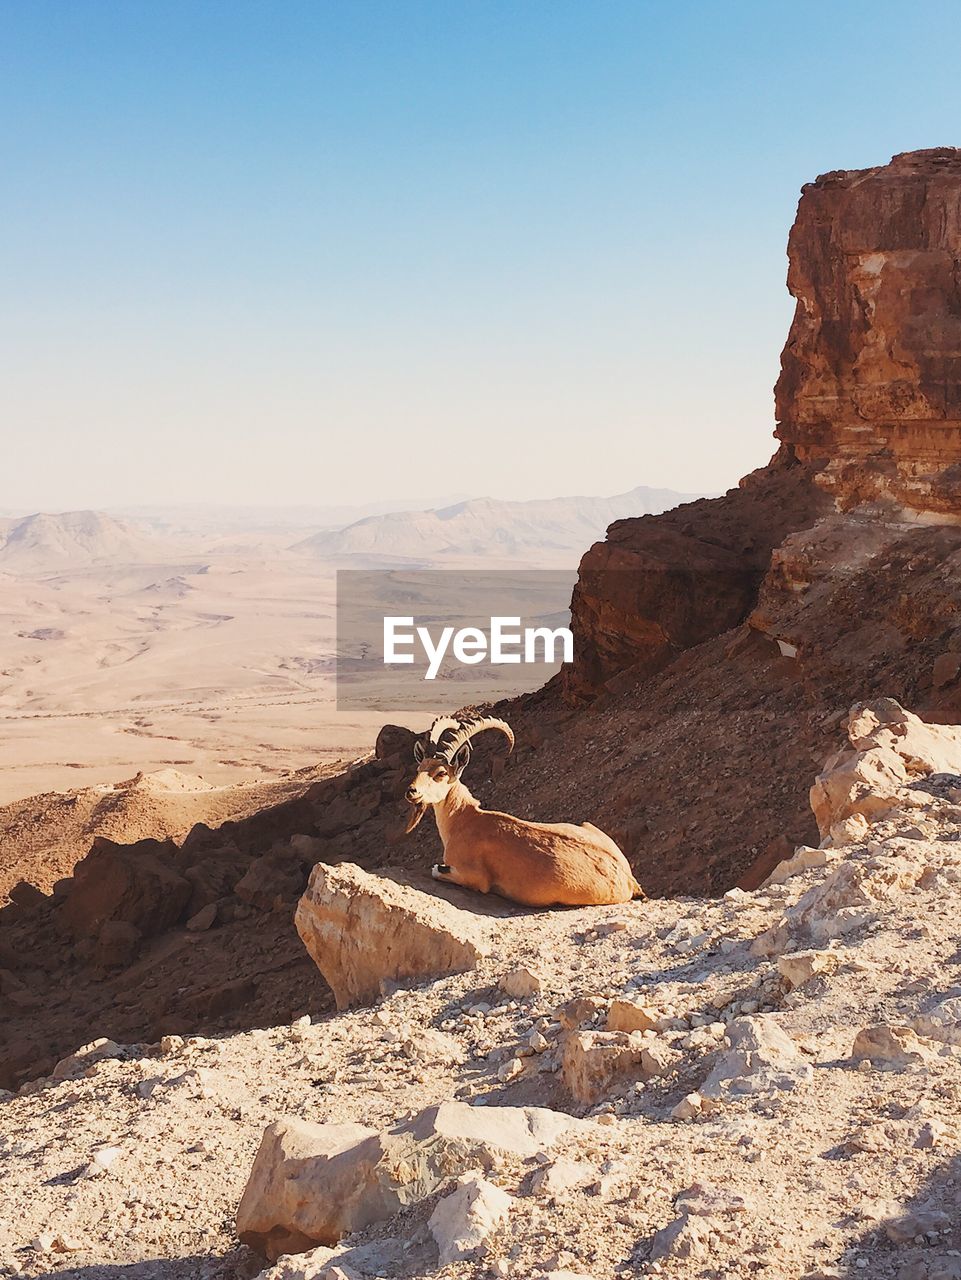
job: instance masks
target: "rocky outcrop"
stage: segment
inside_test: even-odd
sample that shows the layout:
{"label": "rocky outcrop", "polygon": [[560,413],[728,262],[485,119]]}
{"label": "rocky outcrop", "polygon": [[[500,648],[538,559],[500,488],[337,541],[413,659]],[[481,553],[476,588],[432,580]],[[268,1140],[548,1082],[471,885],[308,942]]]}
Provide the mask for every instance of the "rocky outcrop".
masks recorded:
{"label": "rocky outcrop", "polygon": [[662,515],[619,521],[609,528],[606,541],[594,545],[582,559],[572,602],[572,627],[575,639],[573,667],[564,671],[564,687],[570,696],[594,695],[619,672],[641,677],[662,669],[682,652],[741,623],[753,607],[772,552],[790,532],[810,526],[831,504],[813,482],[816,467],[799,464],[786,449],[766,468],[751,475],[722,497],[692,502]]}
{"label": "rocky outcrop", "polygon": [[900,805],[911,802],[904,792],[914,783],[932,774],[961,775],[961,731],[955,726],[928,724],[889,697],[853,707],[847,719],[847,734],[851,747],[831,756],[811,789],[811,804],[822,835],[847,844],[845,824],[861,818],[864,832],[869,822]]}
{"label": "rocky outcrop", "polygon": [[811,1066],[802,1059],[797,1047],[776,1022],[771,1014],[758,1017],[747,1016],[735,1019],[726,1030],[726,1038],[730,1048],[720,1058],[700,1090],[701,1097],[708,1099],[728,1099],[741,1095],[792,1090],[811,1081],[813,1073]]}
{"label": "rocky outcrop", "polygon": [[494,1230],[503,1225],[507,1220],[513,1198],[499,1187],[475,1173],[461,1175],[454,1191],[439,1201],[428,1222],[428,1227],[438,1247],[438,1260],[441,1267],[469,1258],[480,1250]]}
{"label": "rocky outcrop", "polygon": [[821,478],[843,509],[879,500],[913,517],[961,520],[961,148],[938,148],[896,155],[889,164],[870,169],[830,172],[804,187],[789,242],[788,288],[798,301],[776,390],[778,434],[801,459],[822,467]]}
{"label": "rocky outcrop", "polygon": [[105,923],[115,921],[134,926],[144,936],[151,936],[171,926],[179,920],[191,897],[191,885],[172,865],[176,848],[172,842],[142,841],[130,846],[120,845],[98,836],[87,856],[75,868],[72,890],[64,906],[64,920],[76,938],[96,938]]}
{"label": "rocky outcrop", "polygon": [[[801,534],[834,509],[858,508],[901,520],[956,524],[961,522],[961,149],[941,148],[898,155],[885,167],[829,173],[804,187],[789,242],[788,287],[798,301],[776,389],[777,436],[783,445],[770,464],[722,498],[690,503],[664,515],[617,522],[583,559],[574,598],[575,664],[564,680],[568,694],[594,695],[621,671],[644,675],[662,668],[684,650],[734,626],[749,614],[768,571],[795,593],[810,581],[812,564],[837,562],[832,539],[861,562],[891,537],[876,525],[834,524],[813,548]],[[796,641],[758,619],[758,626],[796,650]],[[945,679],[955,680],[961,667],[944,667]]]}
{"label": "rocky outcrop", "polygon": [[396,1212],[406,1201],[380,1183],[374,1171],[385,1154],[377,1131],[357,1123],[318,1125],[288,1119],[271,1125],[265,1134],[237,1214],[237,1230],[241,1240],[271,1259],[286,1253],[298,1253],[319,1244],[335,1244],[345,1233],[363,1228]]}
{"label": "rocky outcrop", "polygon": [[468,914],[397,879],[374,876],[348,863],[333,868],[318,862],[295,912],[295,924],[306,948],[333,991],[338,1007],[375,1002],[384,992],[384,983],[421,980],[472,968],[488,949],[487,934]]}
{"label": "rocky outcrop", "polygon": [[[447,1102],[421,1112],[412,1119],[383,1132],[358,1124],[315,1124],[290,1118],[271,1125],[265,1133],[237,1213],[237,1229],[241,1240],[271,1259],[323,1245],[333,1245],[345,1235],[385,1219],[434,1192],[445,1179],[476,1169],[488,1170],[506,1155],[528,1160],[579,1124],[571,1117],[542,1108],[499,1107],[473,1108],[460,1102]],[[443,1216],[442,1232],[451,1249],[460,1237],[455,1227],[467,1205]]]}

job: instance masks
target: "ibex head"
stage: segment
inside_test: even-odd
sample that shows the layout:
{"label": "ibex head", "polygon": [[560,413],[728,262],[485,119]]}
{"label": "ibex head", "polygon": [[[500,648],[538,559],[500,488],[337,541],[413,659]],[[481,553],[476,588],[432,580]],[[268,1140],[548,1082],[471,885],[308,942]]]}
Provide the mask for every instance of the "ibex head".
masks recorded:
{"label": "ibex head", "polygon": [[471,755],[471,739],[477,734],[488,729],[496,729],[507,737],[510,751],[514,744],[513,732],[505,721],[491,717],[479,717],[462,721],[447,717],[437,717],[426,735],[415,739],[413,752],[417,770],[406,792],[406,798],[412,807],[406,830],[411,832],[420,820],[426,808],[442,802],[469,762]]}

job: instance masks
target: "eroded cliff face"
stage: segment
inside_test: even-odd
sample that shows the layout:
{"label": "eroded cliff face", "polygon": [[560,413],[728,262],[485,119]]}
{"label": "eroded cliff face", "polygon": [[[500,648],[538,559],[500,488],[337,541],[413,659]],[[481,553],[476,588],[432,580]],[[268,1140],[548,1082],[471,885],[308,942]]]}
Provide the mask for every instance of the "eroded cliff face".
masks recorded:
{"label": "eroded cliff face", "polygon": [[583,557],[572,601],[572,625],[575,636],[575,662],[563,674],[562,684],[568,698],[591,698],[619,674],[650,675],[668,666],[681,652],[739,625],[752,609],[774,549],[793,531],[807,527],[832,507],[829,497],[813,483],[818,465],[798,462],[789,447],[783,447],[772,463],[742,480],[740,485],[719,498],[698,500],[661,515],[619,521],[610,527],[606,541],[594,545]]}
{"label": "eroded cliff face", "polygon": [[889,164],[872,169],[831,172],[804,187],[790,238],[788,286],[798,305],[782,358],[782,371],[776,388],[777,436],[792,446],[800,460],[821,466],[821,478],[842,509],[874,501],[909,519],[961,522],[961,148],[939,148],[896,155]]}
{"label": "eroded cliff face", "polygon": [[798,300],[775,393],[780,449],[770,463],[722,498],[694,503],[664,515],[619,522],[584,556],[574,600],[575,663],[564,679],[567,696],[593,698],[627,672],[647,676],[665,668],[682,652],[750,618],[756,629],[793,647],[812,641],[811,627],[802,623],[804,593],[827,576],[834,592],[842,578],[880,556],[893,526],[961,525],[961,149],[941,148],[898,155],[885,167],[827,173],[803,189],[789,243],[788,288]]}

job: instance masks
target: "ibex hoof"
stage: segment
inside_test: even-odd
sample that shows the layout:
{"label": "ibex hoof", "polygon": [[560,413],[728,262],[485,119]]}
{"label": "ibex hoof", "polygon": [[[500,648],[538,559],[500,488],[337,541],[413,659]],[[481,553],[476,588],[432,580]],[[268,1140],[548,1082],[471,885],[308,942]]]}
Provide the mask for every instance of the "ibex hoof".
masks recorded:
{"label": "ibex hoof", "polygon": [[431,873],[433,878],[438,879],[443,879],[448,877],[451,873],[451,867],[446,864],[434,864]]}

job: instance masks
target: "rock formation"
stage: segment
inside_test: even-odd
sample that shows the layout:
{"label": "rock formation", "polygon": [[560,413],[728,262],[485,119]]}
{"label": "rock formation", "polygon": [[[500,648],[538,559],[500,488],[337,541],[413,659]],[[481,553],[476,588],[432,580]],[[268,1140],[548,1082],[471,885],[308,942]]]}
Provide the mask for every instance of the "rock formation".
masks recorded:
{"label": "rock formation", "polygon": [[688,503],[662,515],[618,521],[609,528],[606,541],[594,545],[582,559],[572,602],[572,627],[575,638],[575,662],[561,677],[566,694],[576,698],[595,695],[622,671],[642,678],[664,668],[682,652],[738,625],[750,613],[773,550],[793,531],[806,528],[831,507],[828,499],[813,483],[816,465],[799,464],[789,449],[782,451],[766,469],[754,473],[722,497]]}
{"label": "rock formation", "polygon": [[[577,1129],[578,1121],[544,1108],[492,1107],[481,1111],[460,1102],[445,1102],[383,1132],[360,1124],[316,1124],[288,1119],[271,1125],[265,1133],[238,1210],[237,1227],[240,1238],[271,1259],[322,1244],[335,1245],[341,1237],[388,1218],[431,1194],[445,1179],[476,1169],[492,1169],[505,1155],[526,1159],[548,1148],[565,1133]],[[451,1205],[440,1221],[446,1222],[443,1248],[452,1250],[459,1235],[452,1228],[461,1218]]]}
{"label": "rock formation", "polygon": [[489,947],[487,935],[475,917],[405,883],[373,876],[348,863],[334,868],[318,862],[295,912],[295,924],[307,949],[334,993],[338,1008],[377,1001],[388,983],[417,980],[472,968]]}
{"label": "rock formation", "polygon": [[961,521],[961,148],[938,148],[896,155],[889,164],[871,169],[830,172],[804,187],[790,239],[788,285],[798,304],[782,359],[782,372],[776,388],[778,434],[801,460],[821,467],[821,479],[843,510],[875,500],[903,518]]}
{"label": "rock formation", "polygon": [[745,619],[775,550],[790,533],[807,529],[832,508],[825,495],[844,511],[869,504],[890,519],[956,524],[961,522],[961,149],[942,148],[898,155],[887,166],[826,174],[804,187],[789,242],[788,286],[798,302],[776,389],[777,437],[784,443],[772,462],[721,499],[696,501],[664,515],[617,522],[584,558],[574,599],[575,663],[567,684],[573,694],[594,693],[622,669],[651,673],[681,652]]}
{"label": "rock formation", "polygon": [[881,699],[854,707],[845,722],[850,746],[829,758],[811,790],[811,804],[825,842],[850,843],[851,820],[861,820],[855,832],[863,835],[870,821],[906,803],[913,782],[929,774],[961,775],[961,733],[956,726],[929,725],[891,699]]}

